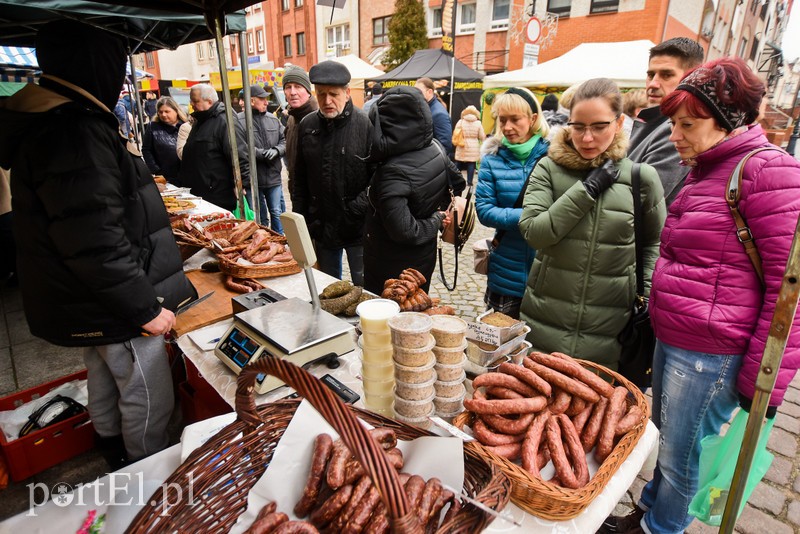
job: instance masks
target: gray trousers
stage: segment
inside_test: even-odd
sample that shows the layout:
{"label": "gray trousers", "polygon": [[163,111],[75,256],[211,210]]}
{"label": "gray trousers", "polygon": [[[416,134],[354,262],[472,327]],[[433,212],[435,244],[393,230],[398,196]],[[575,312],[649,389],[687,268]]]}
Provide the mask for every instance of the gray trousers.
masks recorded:
{"label": "gray trousers", "polygon": [[136,337],[127,342],[84,348],[84,359],[88,372],[88,410],[97,433],[102,437],[122,435],[129,460],[135,460],[155,453],[167,447],[168,443],[167,427],[174,405],[171,373],[165,348],[163,336]]}

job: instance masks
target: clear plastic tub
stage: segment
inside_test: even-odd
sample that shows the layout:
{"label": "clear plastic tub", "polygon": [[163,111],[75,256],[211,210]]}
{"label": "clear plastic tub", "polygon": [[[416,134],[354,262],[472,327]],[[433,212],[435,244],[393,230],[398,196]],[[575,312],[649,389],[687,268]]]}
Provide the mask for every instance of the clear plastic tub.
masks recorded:
{"label": "clear plastic tub", "polygon": [[374,364],[366,361],[362,361],[362,365],[361,374],[364,380],[364,381],[377,382],[391,380],[394,376],[395,371],[394,367],[394,363],[391,362],[387,364]]}
{"label": "clear plastic tub", "polygon": [[462,319],[458,317],[450,315],[435,315],[431,317],[433,325],[431,331],[436,340],[436,346],[445,348],[461,346],[464,342],[465,337],[467,330],[467,323]]}
{"label": "clear plastic tub", "polygon": [[465,355],[458,364],[441,364],[437,363],[435,366],[438,380],[446,382],[457,380],[464,374],[464,366],[466,359]]}
{"label": "clear plastic tub", "polygon": [[433,401],[437,415],[442,416],[446,413],[448,417],[454,417],[449,414],[457,414],[463,411],[463,401],[466,395],[466,390],[462,394],[452,397],[444,397],[436,396]]}
{"label": "clear plastic tub", "polygon": [[433,324],[430,316],[421,313],[411,312],[405,312],[394,316],[388,320],[393,345],[411,349],[424,347],[429,343],[430,333]]}
{"label": "clear plastic tub", "polygon": [[432,426],[433,423],[430,421],[429,417],[433,416],[435,412],[435,407],[431,404],[430,412],[424,416],[416,418],[411,418],[396,414],[395,417],[398,421],[426,430],[429,430]]}
{"label": "clear plastic tub", "polygon": [[397,302],[387,299],[371,299],[361,303],[356,307],[356,312],[360,319],[360,324],[362,332],[388,332],[388,319],[400,313],[400,308]]}
{"label": "clear plastic tub", "polygon": [[434,378],[426,382],[414,384],[398,381],[396,381],[396,386],[395,395],[406,400],[422,400],[435,395],[435,391],[434,384],[437,379]]}
{"label": "clear plastic tub", "polygon": [[462,371],[462,375],[458,379],[451,381],[444,381],[438,380],[434,383],[434,387],[437,397],[443,397],[445,398],[456,397],[465,393],[464,381],[466,380],[466,372]]}
{"label": "clear plastic tub", "polygon": [[422,366],[428,364],[431,359],[436,359],[432,350],[435,345],[435,341],[432,335],[427,334],[429,341],[427,344],[419,348],[408,348],[395,345],[393,348],[393,353],[394,361],[399,364],[412,367],[417,366]]}
{"label": "clear plastic tub", "polygon": [[395,381],[393,377],[392,379],[376,381],[364,379],[362,382],[363,389],[366,394],[376,396],[391,396],[395,390]]}
{"label": "clear plastic tub", "polygon": [[463,403],[460,408],[452,412],[436,411],[436,415],[440,418],[452,423],[452,420],[464,411]]}
{"label": "clear plastic tub", "polygon": [[358,338],[358,345],[362,353],[362,361],[376,365],[387,365],[392,364],[393,349],[391,344],[384,346],[373,346],[364,342],[364,334]]}
{"label": "clear plastic tub", "polygon": [[395,362],[394,367],[394,375],[397,380],[408,383],[424,383],[437,377],[434,368],[436,362],[435,358],[431,358],[429,362],[422,366],[406,366]]}
{"label": "clear plastic tub", "polygon": [[390,417],[394,417],[394,411],[395,395],[370,395],[366,393],[364,395],[364,404],[367,409],[376,413]]}
{"label": "clear plastic tub", "polygon": [[525,341],[525,338],[530,331],[530,327],[525,325],[522,330],[521,334],[500,346],[492,349],[484,349],[479,346],[472,340],[468,340],[466,354],[470,360],[480,366],[484,367],[491,362],[501,357],[509,354],[519,349],[520,345]]}
{"label": "clear plastic tub", "polygon": [[384,349],[392,346],[390,330],[380,332],[362,331],[362,334],[359,339],[361,343],[371,349]]}
{"label": "clear plastic tub", "polygon": [[432,350],[436,358],[437,363],[450,365],[457,364],[463,361],[467,344],[466,339],[463,339],[461,345],[454,347],[442,347],[437,344]]}
{"label": "clear plastic tub", "polygon": [[408,400],[401,397],[395,397],[394,411],[398,414],[407,417],[416,418],[426,416],[429,414],[433,405],[434,395],[433,395],[421,400]]}
{"label": "clear plastic tub", "polygon": [[532,344],[527,341],[523,341],[520,347],[508,355],[512,362],[518,365],[522,365],[523,360],[525,356],[527,356],[532,348]]}

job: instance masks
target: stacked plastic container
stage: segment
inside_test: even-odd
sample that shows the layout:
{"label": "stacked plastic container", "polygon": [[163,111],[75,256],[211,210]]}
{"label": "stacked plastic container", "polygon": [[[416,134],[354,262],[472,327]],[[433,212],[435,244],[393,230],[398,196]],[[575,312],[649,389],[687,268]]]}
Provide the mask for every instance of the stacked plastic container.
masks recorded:
{"label": "stacked plastic container", "polygon": [[360,319],[360,326],[362,333],[359,343],[362,353],[361,360],[365,407],[372,411],[388,417],[393,417],[394,393],[395,386],[392,342],[392,338],[388,324],[390,319],[400,313],[399,305],[395,302],[387,299],[372,299],[359,304],[356,311]]}
{"label": "stacked plastic container", "polygon": [[431,317],[433,324],[431,332],[435,340],[433,351],[436,361],[435,367],[437,378],[434,384],[435,393],[434,402],[436,415],[448,419],[456,416],[463,411],[463,402],[466,392],[464,384],[466,377],[464,367],[466,360],[465,352],[467,345],[466,337],[467,325],[465,321],[457,317],[449,315],[436,315]]}
{"label": "stacked plastic container", "polygon": [[433,351],[435,340],[431,333],[433,324],[430,316],[421,313],[405,312],[390,318],[388,323],[391,334],[396,383],[394,411],[397,420],[425,429],[431,428],[429,417],[434,415],[435,382],[437,378],[435,370],[436,361]]}

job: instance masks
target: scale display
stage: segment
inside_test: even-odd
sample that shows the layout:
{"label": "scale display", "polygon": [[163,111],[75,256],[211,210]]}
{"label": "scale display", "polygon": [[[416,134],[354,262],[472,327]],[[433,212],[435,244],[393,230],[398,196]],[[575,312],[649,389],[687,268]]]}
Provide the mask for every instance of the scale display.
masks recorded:
{"label": "scale display", "polygon": [[260,345],[241,329],[234,325],[228,336],[223,339],[218,349],[225,355],[238,367],[242,368],[256,358],[256,354],[260,355],[260,351],[263,347]]}

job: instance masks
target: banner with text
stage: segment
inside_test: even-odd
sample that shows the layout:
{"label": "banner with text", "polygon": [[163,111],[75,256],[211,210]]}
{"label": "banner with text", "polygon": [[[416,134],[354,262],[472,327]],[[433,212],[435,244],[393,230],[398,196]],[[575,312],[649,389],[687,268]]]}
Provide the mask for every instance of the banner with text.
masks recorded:
{"label": "banner with text", "polygon": [[443,0],[442,5],[441,23],[442,35],[442,50],[449,55],[454,55],[456,23],[456,18],[457,0]]}

